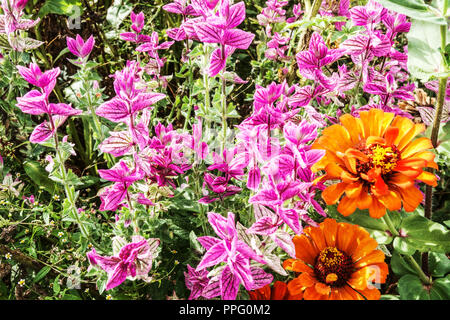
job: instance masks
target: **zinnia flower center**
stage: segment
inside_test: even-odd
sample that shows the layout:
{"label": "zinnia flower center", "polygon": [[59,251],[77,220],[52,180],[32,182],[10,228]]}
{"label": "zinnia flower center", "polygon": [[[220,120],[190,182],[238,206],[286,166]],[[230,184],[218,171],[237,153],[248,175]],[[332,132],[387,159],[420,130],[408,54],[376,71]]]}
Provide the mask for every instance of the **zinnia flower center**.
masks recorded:
{"label": "zinnia flower center", "polygon": [[384,146],[377,144],[375,144],[361,151],[369,158],[369,162],[358,163],[357,168],[358,172],[366,173],[373,168],[380,168],[383,175],[389,173],[396,167],[397,163],[400,159],[400,154],[396,146]]}
{"label": "zinnia flower center", "polygon": [[317,278],[320,282],[325,283],[333,287],[339,287],[343,286],[350,277],[352,273],[353,265],[353,261],[346,253],[341,251],[334,247],[327,247],[323,249],[317,257],[316,262],[314,267],[314,271]]}

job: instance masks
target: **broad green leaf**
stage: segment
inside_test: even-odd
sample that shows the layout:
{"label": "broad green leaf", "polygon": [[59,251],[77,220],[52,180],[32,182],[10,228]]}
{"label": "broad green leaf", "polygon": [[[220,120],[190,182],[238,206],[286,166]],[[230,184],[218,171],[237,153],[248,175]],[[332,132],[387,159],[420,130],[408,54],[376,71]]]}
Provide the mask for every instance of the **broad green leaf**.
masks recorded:
{"label": "broad green leaf", "polygon": [[50,13],[69,16],[80,16],[82,12],[82,5],[81,0],[47,0],[40,10],[38,16],[41,18]]}
{"label": "broad green leaf", "polygon": [[98,279],[96,283],[99,293],[100,294],[102,294],[104,291],[106,287],[107,279],[105,276],[102,276],[102,277]]}
{"label": "broad green leaf", "polygon": [[401,254],[400,254],[396,251],[394,251],[391,258],[390,265],[392,270],[396,275],[401,276],[408,274],[415,274],[415,271],[411,267],[405,260]]}
{"label": "broad green leaf", "polygon": [[62,298],[62,300],[82,300],[82,298],[74,294],[70,294],[66,293]]}
{"label": "broad green leaf", "polygon": [[24,169],[27,174],[32,180],[38,186],[43,188],[50,193],[54,192],[56,188],[55,184],[50,178],[49,180],[48,174],[45,170],[45,169],[41,167],[40,163],[36,161],[29,160],[24,163]]}
{"label": "broad green leaf", "polygon": [[427,219],[421,216],[415,215],[404,218],[399,228],[406,234],[401,239],[407,245],[422,252],[432,251],[442,253],[450,252],[450,231],[445,226]]}
{"label": "broad green leaf", "polygon": [[442,57],[439,49],[441,45],[440,29],[439,25],[423,21],[413,19],[410,31],[407,35],[408,41],[408,68],[412,76],[425,82],[429,80],[432,76],[436,77],[436,74],[443,73],[446,71],[442,63]]}
{"label": "broad green leaf", "polygon": [[393,242],[393,246],[395,250],[402,254],[407,255],[413,255],[416,251],[416,249],[410,242],[406,241],[406,239],[402,237],[395,237]]}
{"label": "broad green leaf", "polygon": [[448,300],[450,300],[450,275],[448,275],[444,278],[440,278],[434,280],[430,291],[431,299]]}
{"label": "broad green leaf", "polygon": [[420,20],[439,25],[446,25],[446,20],[438,9],[431,6],[427,4],[422,0],[379,0],[377,1],[386,8],[399,13],[405,14],[413,19]]}
{"label": "broad green leaf", "polygon": [[43,219],[45,224],[48,225],[50,221],[50,214],[49,210],[45,210],[42,215]]}
{"label": "broad green leaf", "polygon": [[126,17],[128,17],[131,12],[133,7],[125,0],[114,0],[114,2],[112,6],[108,8],[107,12],[106,19],[114,28],[118,29],[121,24]]}
{"label": "broad green leaf", "polygon": [[450,261],[448,257],[444,254],[431,252],[429,254],[429,269],[433,277],[442,277],[448,273],[450,272]]}
{"label": "broad green leaf", "polygon": [[411,274],[408,274],[401,277],[398,282],[398,291],[400,295],[400,300],[430,300],[430,295],[422,283],[420,279],[416,276]]}

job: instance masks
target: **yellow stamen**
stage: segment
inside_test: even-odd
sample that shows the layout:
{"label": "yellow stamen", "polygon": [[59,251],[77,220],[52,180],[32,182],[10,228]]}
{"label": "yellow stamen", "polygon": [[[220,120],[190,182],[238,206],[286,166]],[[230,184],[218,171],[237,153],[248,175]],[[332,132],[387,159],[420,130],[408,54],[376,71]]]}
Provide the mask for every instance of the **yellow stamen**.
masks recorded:
{"label": "yellow stamen", "polygon": [[341,263],[342,261],[343,253],[334,247],[328,247],[324,249],[320,253],[319,257],[319,261],[325,266],[329,268],[337,265]]}
{"label": "yellow stamen", "polygon": [[383,173],[388,173],[394,169],[397,163],[398,159],[397,153],[390,147],[385,147],[380,145],[376,145],[371,148],[371,153],[369,157],[373,165],[382,169]]}

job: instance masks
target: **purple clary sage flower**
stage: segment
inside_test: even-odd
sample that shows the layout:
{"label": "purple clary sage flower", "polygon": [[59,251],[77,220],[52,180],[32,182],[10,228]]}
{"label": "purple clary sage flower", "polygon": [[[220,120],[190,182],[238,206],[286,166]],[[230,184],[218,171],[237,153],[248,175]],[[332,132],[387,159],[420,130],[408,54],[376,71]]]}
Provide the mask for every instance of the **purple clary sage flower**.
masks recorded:
{"label": "purple clary sage flower", "polygon": [[138,44],[144,43],[150,41],[151,37],[147,35],[141,33],[144,26],[145,17],[142,11],[138,15],[132,11],[130,15],[130,16],[132,23],[131,28],[134,32],[124,32],[119,35],[120,39]]}
{"label": "purple clary sage flower", "polygon": [[195,31],[200,41],[207,43],[216,43],[221,46],[212,52],[211,63],[208,76],[212,77],[216,76],[219,72],[225,68],[227,58],[233,53],[235,49],[240,49],[247,50],[255,35],[251,33],[235,28],[245,20],[245,5],[243,1],[230,6],[228,0],[222,0],[216,13],[206,18],[206,22],[197,22],[194,26]]}
{"label": "purple clary sage flower", "polygon": [[134,182],[142,179],[144,176],[143,172],[135,168],[136,169],[131,170],[124,161],[119,161],[113,168],[109,169],[98,170],[100,177],[106,180],[110,181],[115,182],[113,185],[105,189],[104,191],[100,196],[102,203],[99,209],[103,211],[109,210],[113,211],[117,210],[122,203],[125,198],[129,198],[128,188]]}
{"label": "purple clary sage flower", "polygon": [[265,180],[264,178],[261,190],[255,195],[250,198],[249,202],[266,206],[273,209],[280,218],[297,234],[301,234],[301,227],[299,219],[299,213],[295,210],[282,208],[285,201],[293,198],[299,194],[309,186],[309,185],[298,180],[288,180],[276,179],[272,176]]}
{"label": "purple clary sage flower", "polygon": [[365,6],[356,6],[350,9],[350,15],[354,25],[359,26],[363,26],[370,31],[374,29],[382,20],[388,11],[382,5],[377,2],[373,0],[369,0]]}
{"label": "purple clary sage flower", "polygon": [[50,103],[48,98],[56,83],[60,70],[59,68],[55,68],[42,73],[38,65],[32,62],[29,67],[17,66],[19,74],[28,82],[40,88],[40,91],[35,89],[31,90],[22,97],[17,97],[17,106],[25,113],[36,115],[47,114],[49,122],[46,120],[34,129],[30,137],[30,142],[35,143],[41,143],[46,141],[56,133],[57,128],[63,124],[67,117],[81,114],[82,110],[73,109],[70,105],[63,103]]}
{"label": "purple clary sage flower", "polygon": [[109,120],[115,122],[126,122],[132,130],[135,125],[135,117],[136,113],[149,107],[161,99],[165,98],[165,94],[153,92],[145,92],[146,89],[138,88],[138,83],[140,83],[141,79],[138,73],[140,69],[136,61],[128,61],[126,67],[121,71],[117,71],[115,75],[114,88],[117,96],[99,106],[96,111],[96,114]]}
{"label": "purple clary sage flower", "polygon": [[230,179],[224,178],[226,177],[216,176],[208,172],[204,174],[203,192],[206,195],[197,202],[205,204],[211,203],[217,201],[223,201],[227,197],[231,196],[238,193],[243,190],[241,188],[234,185],[230,184]]}
{"label": "purple clary sage flower", "polygon": [[328,49],[320,33],[314,32],[310,39],[309,50],[297,53],[296,58],[300,74],[307,78],[319,82],[324,87],[332,91],[336,85],[335,81],[325,75],[322,70],[323,67],[336,61],[346,52],[342,49]]}
{"label": "purple clary sage flower", "polygon": [[394,98],[402,100],[415,100],[413,93],[415,86],[414,84],[407,85],[399,87],[395,76],[392,72],[388,72],[385,76],[380,79],[382,81],[376,81],[370,82],[364,85],[364,91],[373,94],[380,96],[380,103],[384,105],[389,105]]}
{"label": "purple clary sage flower", "polygon": [[286,19],[286,10],[281,9],[289,3],[288,1],[272,0],[267,0],[265,4],[266,6],[262,11],[257,17],[258,23],[266,28],[265,30],[267,35],[271,34],[272,28],[272,24],[284,22]]}
{"label": "purple clary sage flower", "polygon": [[254,212],[256,221],[250,228],[246,230],[246,233],[251,234],[255,234],[264,236],[268,236],[275,244],[281,248],[292,257],[295,257],[295,248],[291,235],[287,232],[280,229],[280,227],[284,222],[280,217],[280,216],[275,213],[262,205],[254,204]]}
{"label": "purple clary sage flower", "polygon": [[226,179],[234,178],[239,180],[244,174],[243,168],[247,166],[246,159],[241,155],[243,154],[238,154],[238,147],[232,147],[234,148],[224,150],[222,156],[214,152],[212,155],[214,163],[207,168],[211,171],[216,169],[226,174],[225,175]]}
{"label": "purple clary sage flower", "polygon": [[[323,1],[322,4],[320,11],[319,10],[320,15],[325,16],[338,16],[350,18],[349,5],[350,7],[350,0],[343,0],[334,2],[327,1]],[[336,30],[341,31],[343,26],[347,23],[345,22],[335,22],[335,24]]]}
{"label": "purple clary sage flower", "polygon": [[81,59],[84,59],[88,57],[92,50],[94,46],[95,42],[94,37],[91,35],[85,42],[83,39],[78,33],[75,38],[76,39],[68,37],[66,38],[67,42],[67,46],[70,52]]}
{"label": "purple clary sage flower", "polygon": [[198,272],[209,267],[215,266],[224,262],[224,266],[219,267],[219,274],[211,280],[208,285],[204,290],[209,293],[208,297],[219,295],[225,300],[235,300],[239,289],[241,282],[247,290],[253,290],[261,287],[269,283],[273,280],[273,276],[264,272],[260,267],[250,267],[250,259],[263,264],[267,263],[258,255],[244,242],[238,238],[235,221],[235,217],[233,213],[229,212],[227,218],[211,211],[208,215],[208,220],[216,233],[220,238],[208,236],[199,237],[197,239],[207,251],[194,271]]}
{"label": "purple clary sage flower", "polygon": [[268,49],[267,49],[264,56],[270,60],[273,60],[288,61],[290,60],[290,57],[286,56],[285,53],[288,50],[290,38],[281,36],[278,32],[275,32],[273,36],[269,42],[267,44]]}
{"label": "purple clary sage flower", "polygon": [[29,0],[1,0],[1,6],[4,14],[0,15],[0,33],[4,33],[8,35],[18,30],[26,30],[31,28],[35,26],[40,20],[40,18],[35,19],[37,20],[21,19],[24,13],[23,11],[28,1]]}
{"label": "purple clary sage flower", "polygon": [[[160,239],[154,238],[146,239],[141,236],[132,236],[132,242],[127,244],[124,239],[117,237],[113,240],[114,256],[101,256],[93,249],[87,253],[87,258],[92,266],[97,266],[107,272],[108,276],[108,280],[106,284],[106,290],[110,290],[122,284],[127,278],[131,280],[141,279],[148,282],[152,279],[147,275],[151,269],[153,260],[155,257],[156,251],[160,243]],[[115,249],[120,246],[120,249]]]}
{"label": "purple clary sage flower", "polygon": [[149,40],[142,44],[136,48],[136,51],[142,52],[146,52],[150,55],[149,56],[155,59],[159,59],[158,50],[165,50],[170,48],[174,42],[175,41],[166,41],[160,44],[159,43],[159,37],[157,31],[153,32]]}
{"label": "purple clary sage flower", "polygon": [[[174,0],[174,1],[170,3],[163,6],[162,9],[168,12],[185,16],[194,16],[198,15],[196,11],[192,5],[191,4],[187,4],[187,0]],[[213,9],[215,7],[215,3],[214,5]]]}
{"label": "purple clary sage flower", "polygon": [[205,269],[197,271],[192,267],[188,264],[187,267],[188,272],[184,272],[185,280],[186,287],[191,291],[190,295],[188,299],[192,300],[196,299],[202,295],[204,289],[208,284],[210,280],[208,277],[208,271]]}
{"label": "purple clary sage flower", "polygon": [[387,12],[382,19],[383,23],[384,23],[388,30],[387,36],[391,39],[391,42],[393,40],[398,33],[407,33],[410,31],[411,23],[407,19],[406,15],[397,13],[395,12]]}

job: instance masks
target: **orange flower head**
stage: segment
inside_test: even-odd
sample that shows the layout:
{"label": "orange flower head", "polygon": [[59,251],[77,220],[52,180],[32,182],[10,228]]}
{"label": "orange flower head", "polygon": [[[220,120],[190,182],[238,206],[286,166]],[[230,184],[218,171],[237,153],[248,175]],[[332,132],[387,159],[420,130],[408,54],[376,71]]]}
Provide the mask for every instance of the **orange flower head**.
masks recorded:
{"label": "orange flower head", "polygon": [[252,291],[248,291],[251,300],[301,300],[302,296],[300,295],[293,296],[289,294],[286,283],[280,281],[276,281],[272,286],[269,284],[261,288]]}
{"label": "orange flower head", "polygon": [[370,237],[369,233],[359,226],[346,223],[338,223],[333,219],[328,218],[317,227],[306,227],[303,235],[296,235],[293,239],[296,249],[296,259],[288,259],[283,263],[284,269],[299,273],[298,277],[288,283],[287,288],[291,296],[301,296],[306,300],[349,300],[380,299],[380,292],[373,284],[385,283],[388,272],[388,267],[384,260],[384,255],[382,251],[376,249],[378,243]]}
{"label": "orange flower head", "polygon": [[415,185],[418,180],[432,186],[437,186],[437,176],[427,171],[423,171],[425,167],[438,168],[434,160],[434,155],[429,149],[433,147],[430,139],[423,137],[415,139],[415,137],[426,129],[423,124],[414,124],[410,119],[385,112],[379,109],[372,109],[368,111],[361,111],[359,119],[348,114],[340,117],[340,124],[332,125],[324,130],[322,136],[317,139],[312,148],[326,150],[325,156],[312,167],[313,171],[325,170],[326,174],[320,178],[321,181],[336,180],[340,182],[328,186],[322,193],[322,197],[328,206],[339,202],[338,211],[345,216],[352,214],[357,208],[362,210],[369,209],[369,214],[376,219],[385,215],[387,209],[394,211],[404,208],[408,212],[414,211],[423,199],[423,195]]}

